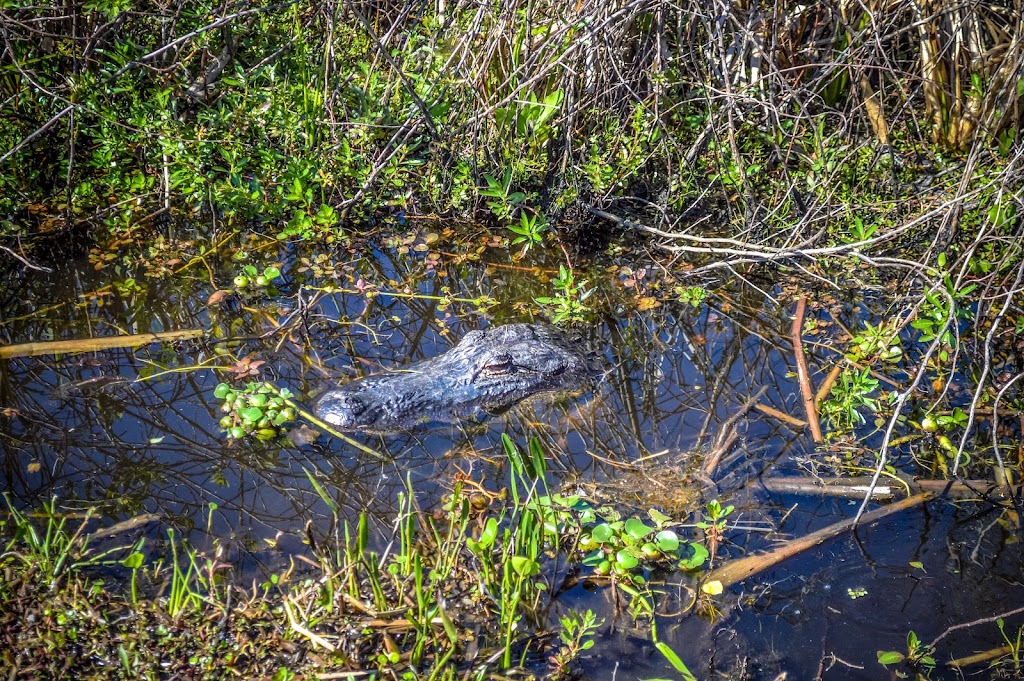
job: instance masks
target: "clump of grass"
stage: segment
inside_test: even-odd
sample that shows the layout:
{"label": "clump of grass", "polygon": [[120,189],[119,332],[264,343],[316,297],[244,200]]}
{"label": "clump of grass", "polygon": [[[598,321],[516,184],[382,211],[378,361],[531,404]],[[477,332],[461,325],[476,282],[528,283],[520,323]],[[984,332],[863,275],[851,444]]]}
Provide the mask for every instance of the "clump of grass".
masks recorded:
{"label": "clump of grass", "polygon": [[[0,663],[32,665],[51,674],[103,679],[114,668],[126,676],[154,679],[172,671],[195,676],[220,677],[231,675],[283,678],[281,670],[296,674],[333,670],[428,678],[463,678],[517,668],[560,678],[571,676],[574,660],[591,647],[602,622],[591,612],[562,615],[560,637],[538,637],[538,633],[560,622],[547,622],[555,585],[580,568],[584,553],[576,547],[582,532],[592,533],[595,519],[581,516],[577,507],[547,490],[545,455],[535,439],[524,453],[507,436],[502,439],[509,463],[508,494],[493,494],[494,505],[481,507],[457,483],[443,512],[424,514],[418,506],[411,480],[401,495],[391,541],[381,553],[371,539],[372,520],[365,513],[350,523],[339,516],[340,506],[309,472],[311,483],[333,515],[333,542],[321,541],[308,532],[315,568],[300,572],[294,566],[267,579],[260,588],[241,589],[227,580],[216,544],[206,553],[169,529],[163,557],[146,557],[139,543],[91,551],[91,515],[71,529],[53,500],[37,518],[10,506],[0,531],[7,538],[0,568],[9,577],[0,584],[0,631],[15,647],[0,653]],[[652,616],[654,599],[648,578],[626,572],[601,579],[631,596],[636,614]],[[606,542],[615,553],[640,555],[654,528],[639,532],[633,524],[612,521],[620,539]],[[122,586],[107,579],[124,569]]]}

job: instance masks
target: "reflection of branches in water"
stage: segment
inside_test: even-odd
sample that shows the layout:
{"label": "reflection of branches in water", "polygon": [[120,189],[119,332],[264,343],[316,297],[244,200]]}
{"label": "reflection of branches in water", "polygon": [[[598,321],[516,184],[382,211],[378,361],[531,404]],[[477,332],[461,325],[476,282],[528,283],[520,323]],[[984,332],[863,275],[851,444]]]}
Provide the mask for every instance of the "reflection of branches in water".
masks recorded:
{"label": "reflection of branches in water", "polygon": [[[218,531],[263,538],[327,511],[306,476],[312,474],[350,520],[362,511],[391,516],[408,474],[421,505],[431,507],[455,475],[468,469],[499,485],[508,477],[499,434],[506,430],[520,445],[537,436],[551,459],[554,474],[607,479],[621,474],[610,462],[627,463],[650,451],[693,449],[763,384],[770,386],[766,400],[783,410],[793,391],[781,368],[788,347],[776,312],[764,310],[761,294],[739,286],[727,309],[697,311],[669,302],[641,317],[625,320],[608,317],[581,330],[608,359],[608,373],[589,400],[552,397],[521,406],[489,422],[383,437],[361,436],[371,445],[396,457],[388,464],[362,459],[343,444],[327,439],[301,449],[223,443],[211,390],[219,378],[211,371],[185,371],[56,402],[51,399],[55,386],[96,376],[99,370],[67,360],[48,366],[42,359],[11,362],[0,368],[0,393],[20,414],[2,425],[6,485],[22,495],[76,497],[88,502],[102,501],[112,512],[154,511],[185,525],[201,525],[211,501],[218,505]],[[217,312],[213,320],[230,327],[233,336],[251,336],[233,349],[266,361],[260,380],[269,379],[305,398],[331,385],[310,371],[322,356],[326,371],[364,373],[432,356],[449,348],[470,329],[486,325],[469,303],[449,318],[437,298],[448,295],[474,299],[514,290],[516,299],[500,301],[486,312],[492,325],[524,318],[517,302],[548,293],[542,253],[537,268],[459,260],[429,266],[424,258],[383,250],[338,266],[341,285],[354,289],[361,278],[369,290],[413,291],[413,297],[324,294],[310,312],[303,337],[258,339],[268,319],[250,309]],[[120,299],[108,307],[90,309],[72,324],[99,319],[112,328],[146,329],[206,325],[210,314],[193,290],[199,279],[184,282],[165,298]],[[107,353],[104,371],[130,378],[177,367],[188,368],[214,357],[207,347],[191,344],[183,349]],[[747,451],[802,446],[779,425],[749,416]],[[315,274],[290,272],[293,287],[314,282]],[[25,461],[41,462],[43,473],[25,472]],[[730,478],[756,464],[735,465]]]}
{"label": "reflection of branches in water", "polygon": [[[254,520],[265,529],[247,529],[263,537],[285,526],[299,527],[320,501],[310,488],[304,471],[293,463],[282,466],[282,451],[272,446],[261,450],[222,447],[215,425],[216,411],[206,404],[189,374],[175,374],[172,381],[135,384],[135,389],[66,399],[57,409],[48,397],[57,380],[45,381],[32,368],[25,373],[26,389],[17,391],[16,416],[3,433],[7,487],[22,495],[44,498],[54,493],[105,506],[111,514],[136,513],[143,509],[190,524],[187,518],[203,515],[210,502],[216,502],[225,518],[235,516],[242,521],[229,523],[234,528],[250,528]],[[306,459],[306,468],[344,486],[343,508],[389,512],[394,490],[382,495],[379,464],[338,466]],[[24,474],[24,460],[42,463],[38,479]],[[401,476],[395,475],[393,487],[402,485]],[[47,421],[60,423],[60,428],[51,427]],[[26,424],[32,429],[18,433]],[[132,364],[124,358],[122,367]]]}

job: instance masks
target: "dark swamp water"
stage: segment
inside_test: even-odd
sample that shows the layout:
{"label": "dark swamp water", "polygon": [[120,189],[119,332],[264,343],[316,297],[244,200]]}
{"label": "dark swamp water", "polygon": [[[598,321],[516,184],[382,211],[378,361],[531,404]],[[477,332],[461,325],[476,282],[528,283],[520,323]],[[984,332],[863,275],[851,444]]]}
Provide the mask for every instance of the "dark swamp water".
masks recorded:
{"label": "dark swamp water", "polygon": [[[308,478],[313,475],[351,519],[365,509],[377,519],[376,540],[387,542],[407,476],[423,509],[433,508],[461,476],[494,488],[509,478],[500,434],[522,444],[537,437],[548,455],[551,486],[611,498],[640,512],[655,507],[692,526],[710,498],[736,505],[719,557],[737,558],[854,516],[860,500],[772,493],[762,483],[765,478],[808,474],[818,461],[845,454],[842,445],[818,453],[809,435],[754,409],[737,423],[739,438],[709,482],[699,478],[701,453],[751,396],[766,387],[760,403],[791,415],[802,415],[789,335],[793,303],[785,285],[712,281],[708,300],[696,307],[678,300],[671,277],[638,254],[605,255],[577,265],[577,277],[590,279],[592,318],[578,328],[605,357],[608,371],[598,387],[581,396],[539,399],[488,421],[356,439],[394,458],[385,462],[326,435],[302,444],[224,439],[214,388],[241,357],[257,362],[258,377],[289,389],[307,406],[325,389],[357,376],[439,354],[472,329],[538,318],[535,297],[552,295],[549,281],[564,255],[536,250],[520,261],[485,235],[453,235],[429,226],[407,228],[401,237],[317,252],[212,234],[221,247],[200,259],[197,245],[179,238],[145,252],[114,248],[56,264],[52,274],[11,270],[0,288],[0,338],[4,344],[192,329],[204,330],[201,339],[140,347],[0,360],[0,486],[19,507],[34,508],[54,497],[67,512],[96,506],[104,525],[149,512],[160,517],[138,530],[158,546],[171,526],[198,547],[221,543],[240,580],[263,579],[305,552],[304,525],[328,522],[328,510]],[[834,538],[726,590],[715,601],[720,616],[672,615],[677,579],[669,574],[657,632],[699,677],[812,679],[879,679],[890,675],[876,660],[877,650],[904,650],[908,630],[929,642],[950,628],[1024,604],[1024,564],[1019,537],[989,504],[936,500]],[[560,595],[550,615],[590,608],[606,621],[582,661],[585,676],[597,679],[677,678],[651,643],[649,625],[618,614],[609,589],[581,585]],[[867,304],[852,295],[808,312],[824,331],[807,341],[815,385],[839,355],[829,348],[831,314],[849,327],[872,317]],[[1004,644],[994,623],[957,630],[941,639],[934,678],[957,678],[944,661]],[[248,264],[280,266],[281,274],[267,290],[208,301]],[[302,324],[292,314],[299,300],[307,306]],[[860,444],[877,448],[877,433]]]}

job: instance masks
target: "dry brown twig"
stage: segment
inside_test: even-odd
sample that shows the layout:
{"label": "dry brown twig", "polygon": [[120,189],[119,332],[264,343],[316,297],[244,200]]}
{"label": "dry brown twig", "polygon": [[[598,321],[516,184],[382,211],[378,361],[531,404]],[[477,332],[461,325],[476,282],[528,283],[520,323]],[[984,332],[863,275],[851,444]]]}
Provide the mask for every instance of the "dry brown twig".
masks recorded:
{"label": "dry brown twig", "polygon": [[817,410],[814,400],[814,395],[809,376],[802,344],[802,331],[804,314],[806,306],[806,296],[801,296],[798,302],[791,330],[798,379],[806,415],[814,443],[820,443],[823,439],[820,427]]}
{"label": "dry brown twig", "polygon": [[724,456],[738,437],[735,427],[738,422],[750,409],[755,407],[760,399],[767,390],[767,386],[763,386],[744,403],[729,419],[722,424],[714,443],[708,453],[703,470],[704,475],[710,478]]}

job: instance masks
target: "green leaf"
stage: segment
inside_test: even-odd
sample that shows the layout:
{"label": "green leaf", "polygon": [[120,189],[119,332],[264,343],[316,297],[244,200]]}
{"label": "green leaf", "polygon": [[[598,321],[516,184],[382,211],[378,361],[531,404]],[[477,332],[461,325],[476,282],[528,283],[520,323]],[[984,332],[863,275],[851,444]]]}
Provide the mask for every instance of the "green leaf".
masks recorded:
{"label": "green leaf", "polygon": [[546,472],[546,460],[542,445],[537,437],[531,437],[528,444],[528,448],[530,455],[530,460],[532,464],[532,476],[539,479],[543,478]]}
{"label": "green leaf", "polygon": [[626,520],[624,529],[628,535],[637,540],[642,539],[654,531],[654,528],[648,526],[637,518],[632,517]]}
{"label": "green leaf", "polygon": [[490,517],[486,522],[484,531],[481,534],[480,543],[489,548],[494,545],[498,535],[498,524],[496,518]]}
{"label": "green leaf", "polygon": [[616,553],[616,562],[627,570],[635,568],[639,565],[640,561],[639,558],[627,550],[623,549]]}
{"label": "green leaf", "polygon": [[609,542],[615,535],[614,531],[607,523],[603,523],[591,529],[591,536],[595,542],[603,544]]}
{"label": "green leaf", "polygon": [[656,509],[651,509],[647,512],[653,522],[658,526],[662,526],[673,519],[671,517],[662,513]]}
{"label": "green leaf", "polygon": [[672,553],[678,550],[680,543],[679,539],[675,532],[670,530],[661,530],[655,537],[655,543],[659,550],[666,553]]}
{"label": "green leaf", "polygon": [[256,422],[263,418],[264,414],[263,410],[258,407],[249,407],[239,411],[238,414],[243,420]]}
{"label": "green leaf", "polygon": [[513,570],[519,575],[523,577],[529,577],[540,572],[540,567],[537,562],[527,557],[521,556],[512,556],[511,563]]}
{"label": "green leaf", "polygon": [[307,477],[307,478],[323,502],[331,509],[332,513],[337,514],[339,511],[339,507],[332,497],[330,497],[308,469],[303,467],[303,470]]}
{"label": "green leaf", "polygon": [[684,681],[697,681],[695,676],[691,673],[687,667],[675,652],[664,642],[658,641],[655,646],[677,671],[683,677]]}
{"label": "green leaf", "polygon": [[896,651],[876,651],[878,662],[883,665],[898,664],[905,659],[904,655]]}
{"label": "green leaf", "polygon": [[693,554],[690,558],[680,561],[680,568],[684,570],[693,570],[702,566],[709,559],[709,553],[707,549],[703,544],[692,543],[688,545],[693,550]]}
{"label": "green leaf", "polygon": [[144,560],[144,554],[136,552],[130,555],[121,562],[121,566],[131,569],[137,569],[143,566]]}

